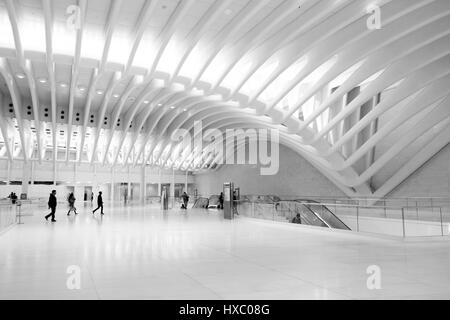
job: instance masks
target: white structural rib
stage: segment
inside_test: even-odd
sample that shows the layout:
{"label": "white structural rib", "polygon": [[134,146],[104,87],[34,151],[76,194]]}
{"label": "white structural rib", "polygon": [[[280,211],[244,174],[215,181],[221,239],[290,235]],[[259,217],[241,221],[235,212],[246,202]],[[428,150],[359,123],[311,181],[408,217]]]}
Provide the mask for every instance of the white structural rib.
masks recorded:
{"label": "white structural rib", "polygon": [[[82,151],[84,147],[86,136],[86,129],[88,124],[91,107],[93,98],[96,93],[96,88],[97,84],[105,69],[108,59],[112,38],[119,16],[122,3],[122,0],[113,0],[112,3],[111,8],[109,8],[109,13],[105,29],[104,31],[105,41],[101,58],[98,69],[95,69],[92,77],[90,82],[88,95],[86,101],[84,121],[81,133],[81,141],[79,153],[79,162],[83,161],[82,160]],[[97,131],[101,130],[97,127]]]}
{"label": "white structural rib", "polygon": [[203,33],[214,24],[216,19],[221,15],[223,15],[223,11],[229,6],[232,0],[216,0],[199,20],[192,30],[190,32],[184,41],[183,46],[184,52],[181,58],[176,67],[171,79],[177,77],[186,60],[194,48],[198,43]]}
{"label": "white structural rib", "polygon": [[[24,54],[24,49],[22,44],[18,22],[18,18],[15,7],[14,1],[10,0],[6,0],[5,4],[7,9],[16,48],[16,53],[17,59],[22,69],[27,76],[27,78],[31,92],[33,102],[34,110],[38,110],[37,99],[35,92],[35,82],[30,63],[27,63]],[[22,120],[21,110],[23,106],[19,91],[13,75],[10,70],[8,62],[3,60],[0,67],[3,71],[2,72],[5,79],[7,73],[10,79],[6,81],[11,95],[17,120],[24,162],[28,162],[29,156],[27,153],[28,147],[27,141],[25,138],[24,129],[24,124]],[[30,145],[33,142],[29,141]]]}
{"label": "white structural rib", "polygon": [[13,157],[11,141],[8,130],[7,120],[5,118],[3,114],[3,110],[5,102],[4,96],[0,91],[0,126],[2,137],[3,137],[4,147],[6,150],[8,156],[8,160],[11,162],[13,161]]}
{"label": "white structural rib", "polygon": [[21,143],[21,147],[23,154],[23,159],[26,163],[28,161],[28,157],[25,151],[26,149],[26,142],[23,127],[24,129],[21,113],[22,99],[14,77],[11,72],[10,67],[7,60],[3,58],[0,58],[0,73],[4,78],[8,88],[11,98],[12,103],[14,108],[15,116],[17,120],[20,141]]}
{"label": "white structural rib", "polygon": [[45,20],[46,46],[46,58],[48,77],[48,82],[50,87],[51,101],[52,124],[53,142],[53,158],[54,166],[56,166],[57,156],[58,158],[57,137],[57,112],[56,89],[55,64],[53,54],[53,24],[54,26],[53,17],[51,2],[48,0],[43,0],[43,4]]}
{"label": "white structural rib", "polygon": [[147,76],[148,80],[154,73],[162,56],[178,26],[182,23],[182,20],[188,11],[194,4],[196,0],[179,0],[176,8],[170,17],[163,29],[161,33],[156,40],[157,46],[157,52],[155,57],[150,67]]}
{"label": "white structural rib", "polygon": [[[67,132],[66,165],[69,161],[72,138],[73,125],[74,103],[75,97],[77,90],[80,67],[81,52],[83,39],[85,20],[87,9],[87,0],[79,0],[78,5],[80,9],[80,23],[79,28],[76,32],[76,40],[75,51],[73,61],[71,68],[71,78],[70,85],[69,102],[68,127]],[[47,2],[49,0],[44,0]]]}
{"label": "white structural rib", "polygon": [[[94,138],[92,154],[91,159],[91,163],[92,165],[98,156],[97,151],[100,135],[104,121],[105,114],[109,103],[109,101],[112,96],[117,83],[119,83],[123,75],[119,72],[115,72],[110,81],[108,86],[108,90],[104,94],[104,98],[99,111],[97,118],[97,125],[95,129],[95,134]],[[111,125],[114,126],[114,123]]]}
{"label": "white structural rib", "polygon": [[[136,24],[132,33],[133,40],[131,50],[124,70],[123,75],[116,72],[114,80],[110,85],[102,105],[99,117],[98,127],[101,127],[106,109],[110,101],[112,94],[122,79],[128,77],[130,72],[138,49],[147,26],[148,26],[151,16],[159,3],[157,0],[147,0],[144,4]],[[120,114],[120,109],[119,112],[115,113],[114,120],[111,124],[111,132],[110,139],[108,139],[108,144],[102,161],[105,162],[109,149],[110,144],[115,130],[115,123],[117,123],[118,117]],[[95,134],[93,154],[91,161],[93,164],[97,151],[100,130],[96,130]],[[131,90],[135,88],[137,84],[133,78],[133,85],[130,89],[129,94],[131,94]]]}
{"label": "white structural rib", "polygon": [[[450,78],[450,2],[446,0],[279,0],[210,0],[206,1],[178,0],[169,3],[159,0],[145,0],[135,3],[116,0],[91,3],[86,0],[78,0],[80,28],[61,40],[61,22],[67,18],[59,3],[48,0],[19,1],[6,0],[0,10],[9,17],[11,30],[1,30],[6,40],[0,46],[0,72],[7,85],[2,97],[0,159],[41,161],[53,148],[53,162],[72,160],[71,150],[77,152],[76,162],[97,165],[155,166],[194,171],[221,170],[220,153],[206,143],[203,148],[192,150],[176,138],[201,138],[194,125],[201,120],[204,130],[249,128],[279,130],[281,143],[305,158],[348,196],[382,198],[448,143]],[[78,81],[86,74],[91,77],[85,100],[79,140],[73,140],[75,106],[78,102]],[[375,4],[381,8],[381,29],[368,29],[369,7]],[[68,124],[56,117],[57,99],[68,103]],[[56,92],[55,69],[70,82],[70,89]],[[67,135],[64,160],[57,158],[60,130]],[[96,59],[83,49],[94,41],[102,41]],[[74,52],[60,52],[59,44],[70,38],[74,40]],[[115,48],[114,56],[122,62],[114,61],[111,45],[116,37],[127,37],[123,47]],[[36,25],[36,39],[45,39],[45,47],[30,40],[30,26]],[[90,21],[102,11],[107,13],[105,26]],[[44,71],[48,74],[48,85],[37,85],[36,76]],[[52,109],[51,124],[41,117],[46,106]],[[23,103],[32,103],[33,113],[27,117]],[[40,18],[30,23],[24,20],[32,16]],[[4,112],[10,102],[13,106],[11,112]],[[390,178],[385,177],[385,171],[395,172]],[[235,149],[230,143],[225,149],[230,152]],[[101,84],[102,99],[96,95]],[[42,5],[29,6],[34,1]],[[32,131],[32,123],[36,130],[36,137]],[[92,114],[96,123],[90,124]]]}
{"label": "white structural rib", "polygon": [[115,126],[118,121],[119,117],[120,117],[124,106],[133,91],[135,87],[139,86],[143,81],[143,76],[134,76],[128,85],[126,89],[124,94],[115,105],[113,108],[113,112],[111,122],[112,126],[109,132],[103,160],[103,165],[106,163],[107,157],[110,151],[111,144],[114,136],[115,130]]}

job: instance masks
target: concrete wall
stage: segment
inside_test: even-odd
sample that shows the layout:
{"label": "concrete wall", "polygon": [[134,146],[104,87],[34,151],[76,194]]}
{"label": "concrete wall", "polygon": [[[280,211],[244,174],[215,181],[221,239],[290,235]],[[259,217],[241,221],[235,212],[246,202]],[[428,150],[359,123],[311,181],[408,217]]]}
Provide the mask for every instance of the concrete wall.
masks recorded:
{"label": "concrete wall", "polygon": [[[222,167],[217,173],[195,175],[195,179],[200,196],[220,193],[223,182],[234,182],[236,186],[241,187],[241,194],[252,194],[267,195],[271,194],[288,197],[295,196],[342,197],[346,197],[336,186],[299,155],[285,147],[280,146],[280,170],[276,176],[260,176],[259,166],[245,166],[239,165]],[[450,145],[448,145],[389,194],[386,198],[431,197],[437,198],[441,197],[450,198]]]}
{"label": "concrete wall", "polygon": [[388,197],[400,198],[407,197],[445,197],[450,198],[450,145],[446,145],[448,146],[442,150],[423,166],[414,173],[388,195]]}
{"label": "concrete wall", "polygon": [[198,189],[199,195],[207,196],[220,193],[223,187],[223,182],[234,182],[236,186],[241,188],[241,194],[246,195],[277,195],[283,197],[299,197],[303,196],[326,197],[345,197],[347,196],[329,180],[304,159],[299,155],[286,147],[280,145],[280,166],[278,174],[273,176],[261,176],[259,166],[245,165],[231,165],[225,166],[216,172],[196,175],[195,180]]}

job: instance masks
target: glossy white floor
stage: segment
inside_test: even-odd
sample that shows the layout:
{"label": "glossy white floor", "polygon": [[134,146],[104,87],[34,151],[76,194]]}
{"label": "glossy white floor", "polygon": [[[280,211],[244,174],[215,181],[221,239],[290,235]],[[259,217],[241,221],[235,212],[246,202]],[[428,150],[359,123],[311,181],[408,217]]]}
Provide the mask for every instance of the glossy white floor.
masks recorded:
{"label": "glossy white floor", "polygon": [[[0,236],[0,299],[368,299],[445,299],[450,298],[450,246],[448,242],[410,243],[308,229],[289,225],[280,225],[244,219],[224,221],[216,211],[207,212],[191,210],[187,212],[174,211],[164,215],[157,208],[118,207],[105,209],[106,215],[93,217],[88,208],[80,209],[81,215],[67,218],[59,209],[56,224],[44,221],[44,213],[36,212],[34,218],[25,218],[25,223]],[[73,265],[81,266],[82,290],[67,290],[67,268]],[[366,269],[371,265],[378,265],[381,269],[382,290],[368,290]]]}

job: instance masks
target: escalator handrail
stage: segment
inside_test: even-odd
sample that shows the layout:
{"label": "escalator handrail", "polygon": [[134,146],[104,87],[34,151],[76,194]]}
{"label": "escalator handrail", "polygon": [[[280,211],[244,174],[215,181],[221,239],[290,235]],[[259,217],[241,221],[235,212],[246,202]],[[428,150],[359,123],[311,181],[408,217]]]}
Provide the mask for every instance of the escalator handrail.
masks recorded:
{"label": "escalator handrail", "polygon": [[313,204],[318,205],[323,207],[336,219],[344,226],[348,229],[346,230],[352,230],[340,219],[330,210],[325,206],[318,202],[313,200],[308,200],[298,199],[296,200],[283,200],[276,202],[279,203],[297,203],[302,205],[308,208],[309,212],[310,211],[322,221],[328,228],[333,229],[329,224],[325,221],[315,212],[311,208],[308,204]]}
{"label": "escalator handrail", "polygon": [[315,216],[321,221],[329,228],[332,229],[332,227],[325,221],[315,212],[308,206],[303,203],[299,203],[304,207],[305,207]]}
{"label": "escalator handrail", "polygon": [[311,204],[315,204],[320,206],[324,208],[335,218],[343,225],[349,230],[351,230],[345,223],[332,212],[329,208],[322,204],[316,201],[312,200],[295,200],[295,202],[299,202],[301,203],[306,202],[310,202]]}

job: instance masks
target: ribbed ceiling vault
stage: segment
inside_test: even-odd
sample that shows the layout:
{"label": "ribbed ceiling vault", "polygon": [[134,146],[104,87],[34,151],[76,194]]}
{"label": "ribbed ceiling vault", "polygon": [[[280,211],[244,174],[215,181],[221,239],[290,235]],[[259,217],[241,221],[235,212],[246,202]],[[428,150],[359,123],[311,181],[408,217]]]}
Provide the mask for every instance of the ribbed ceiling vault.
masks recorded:
{"label": "ribbed ceiling vault", "polygon": [[[383,197],[448,144],[450,137],[450,0],[198,0],[1,0],[0,5],[0,157],[9,160],[99,164],[106,165],[162,166],[183,170],[218,170],[221,166],[218,155],[211,150],[185,150],[171,138],[178,128],[194,131],[194,122],[202,120],[204,129],[261,128],[280,129],[280,142],[300,154],[350,196]],[[374,5],[380,8],[382,28],[372,30],[366,25]],[[69,28],[67,20],[77,23]]]}

